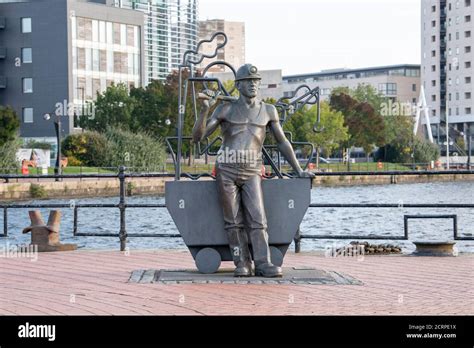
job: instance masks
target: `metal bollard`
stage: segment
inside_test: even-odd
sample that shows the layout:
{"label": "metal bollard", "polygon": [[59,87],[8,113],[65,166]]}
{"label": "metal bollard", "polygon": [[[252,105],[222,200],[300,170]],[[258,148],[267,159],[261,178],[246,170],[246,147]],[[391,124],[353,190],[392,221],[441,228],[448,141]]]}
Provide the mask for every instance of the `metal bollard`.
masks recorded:
{"label": "metal bollard", "polygon": [[61,244],[60,241],[59,235],[61,212],[57,210],[50,212],[48,223],[46,226],[39,211],[30,211],[29,214],[31,222],[31,225],[23,230],[23,233],[31,232],[31,245],[37,247],[38,252],[63,251],[77,250],[77,245],[73,244]]}

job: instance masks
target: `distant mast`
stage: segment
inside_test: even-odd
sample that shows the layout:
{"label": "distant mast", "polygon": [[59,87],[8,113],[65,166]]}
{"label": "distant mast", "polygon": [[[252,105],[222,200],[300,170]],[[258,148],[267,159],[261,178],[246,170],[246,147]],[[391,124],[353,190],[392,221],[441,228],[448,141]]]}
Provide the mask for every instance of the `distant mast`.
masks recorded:
{"label": "distant mast", "polygon": [[418,126],[420,122],[421,111],[422,112],[423,112],[425,122],[430,143],[434,143],[432,134],[430,121],[428,112],[429,108],[427,105],[425,95],[424,88],[422,84],[420,92],[419,101],[416,107],[416,114],[414,128],[414,135],[416,135],[418,130]]}

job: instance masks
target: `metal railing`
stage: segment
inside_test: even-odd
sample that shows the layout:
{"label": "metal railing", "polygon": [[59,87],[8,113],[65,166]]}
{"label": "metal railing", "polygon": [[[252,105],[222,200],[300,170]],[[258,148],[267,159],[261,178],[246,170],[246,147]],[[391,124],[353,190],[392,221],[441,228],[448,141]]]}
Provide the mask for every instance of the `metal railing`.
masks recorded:
{"label": "metal railing", "polygon": [[[73,236],[82,237],[118,237],[120,241],[120,251],[126,250],[127,237],[179,238],[181,234],[141,233],[128,233],[126,227],[126,210],[136,208],[166,208],[166,204],[126,204],[126,178],[175,178],[175,173],[134,173],[126,172],[126,167],[120,167],[117,174],[92,174],[34,175],[30,175],[26,178],[34,179],[39,178],[58,178],[62,179],[73,178],[114,178],[119,180],[119,203],[113,204],[0,204],[0,209],[3,209],[3,232],[0,237],[8,237],[8,211],[12,209],[68,208],[73,210]],[[120,210],[120,227],[118,233],[78,233],[78,211],[82,208],[115,208]],[[378,203],[368,204],[319,204],[311,203],[308,208],[415,208],[419,209],[434,208],[465,209],[474,209],[474,204],[398,204],[382,204]],[[408,232],[406,228],[403,236],[371,235],[319,235],[301,234],[299,230],[295,237],[295,252],[300,252],[302,239],[341,239],[394,240],[408,240]],[[447,171],[426,171],[412,172],[398,171],[376,172],[339,172],[315,173],[316,176],[368,175],[431,175],[474,174],[472,170],[451,170]],[[197,180],[203,177],[214,177],[206,173],[194,175],[182,172],[181,177]],[[13,174],[0,174],[0,179],[8,180],[19,178],[25,178],[25,176]],[[474,237],[462,236],[457,235],[457,222],[454,234],[454,240],[474,240]],[[284,177],[292,177],[292,174],[284,173]]]}

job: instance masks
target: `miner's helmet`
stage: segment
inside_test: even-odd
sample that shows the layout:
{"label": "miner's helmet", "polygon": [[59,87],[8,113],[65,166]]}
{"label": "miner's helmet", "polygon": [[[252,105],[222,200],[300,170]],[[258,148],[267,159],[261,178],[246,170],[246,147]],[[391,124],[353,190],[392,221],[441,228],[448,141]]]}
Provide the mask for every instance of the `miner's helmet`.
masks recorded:
{"label": "miner's helmet", "polygon": [[237,70],[235,81],[240,81],[246,79],[257,79],[261,80],[261,76],[258,71],[257,67],[251,64],[246,64],[242,66]]}

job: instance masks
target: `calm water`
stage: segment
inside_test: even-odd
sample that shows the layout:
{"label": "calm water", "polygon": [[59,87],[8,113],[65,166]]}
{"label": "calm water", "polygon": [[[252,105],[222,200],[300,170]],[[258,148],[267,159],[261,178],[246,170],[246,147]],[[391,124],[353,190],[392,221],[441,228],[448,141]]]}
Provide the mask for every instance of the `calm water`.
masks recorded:
{"label": "calm water", "polygon": [[[424,209],[390,208],[355,209],[309,208],[301,226],[302,233],[312,234],[397,235],[403,235],[403,214],[457,214],[459,235],[474,236],[474,211],[470,209]],[[328,188],[317,188],[312,190],[312,203],[472,203],[474,198],[474,183],[469,182],[414,184]],[[127,209],[127,229],[129,233],[179,233],[166,209]],[[94,232],[99,233],[119,233],[119,209],[84,209],[80,208],[78,230],[82,233]],[[453,237],[452,220],[409,220],[409,240],[447,240]],[[119,238],[101,237],[72,237],[72,229],[73,209],[63,209],[61,229],[61,240],[66,243],[77,243],[81,248],[94,249],[119,249]],[[26,209],[11,209],[8,216],[9,237],[0,239],[0,245],[29,243],[30,234],[22,235],[21,230],[30,224]],[[131,249],[186,248],[180,238],[130,238],[128,245]],[[328,247],[345,245],[350,241],[316,240],[303,239],[302,250],[323,250]],[[128,203],[164,203],[164,197],[128,197]],[[77,199],[76,203],[117,203],[119,198]],[[405,252],[411,252],[415,246],[409,241],[373,241],[373,243],[401,244]],[[460,252],[474,252],[474,241],[457,241],[457,247]],[[31,203],[69,203],[71,200],[38,200]],[[0,214],[0,226],[3,226],[3,214]],[[47,219],[47,210],[42,210],[43,217]]]}

